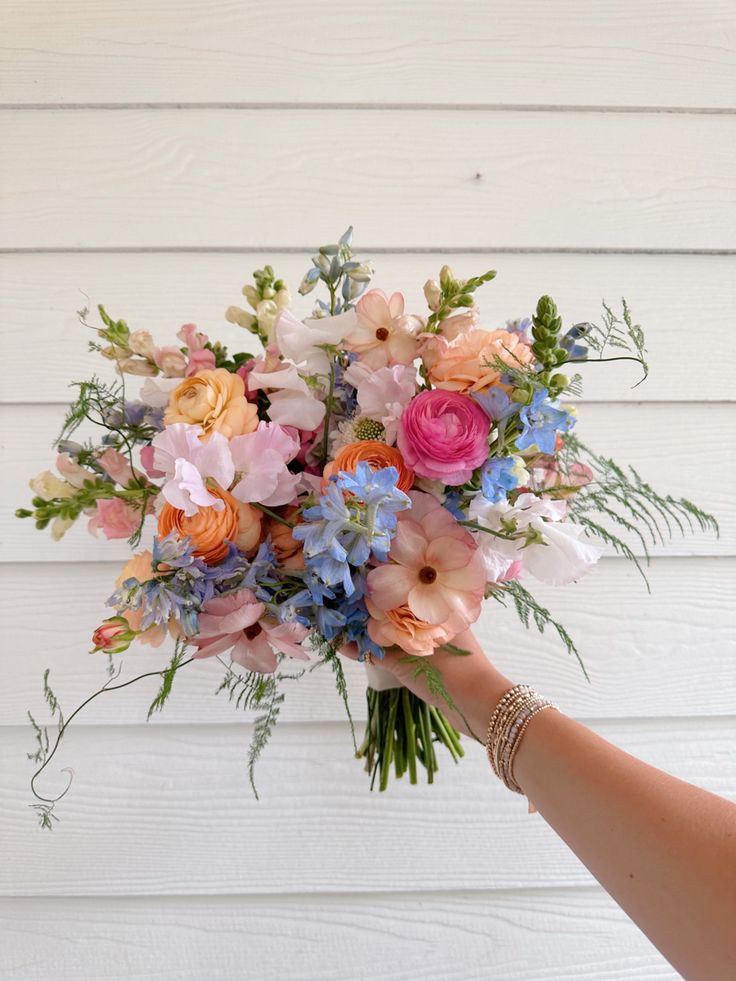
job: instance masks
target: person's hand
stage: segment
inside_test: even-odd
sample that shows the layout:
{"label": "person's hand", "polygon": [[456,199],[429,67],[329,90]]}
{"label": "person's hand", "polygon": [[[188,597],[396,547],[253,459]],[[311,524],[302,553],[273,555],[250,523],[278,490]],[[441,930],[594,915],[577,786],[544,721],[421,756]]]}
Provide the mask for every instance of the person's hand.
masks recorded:
{"label": "person's hand", "polygon": [[[376,667],[389,672],[402,684],[424,700],[440,709],[458,730],[484,741],[491,714],[498,701],[511,684],[488,660],[472,632],[468,630],[454,638],[451,648],[440,648],[426,661],[441,674],[442,683],[454,706],[450,708],[445,696],[429,690],[426,672],[422,671],[417,658],[408,657],[405,652],[397,648],[388,649],[384,659],[371,662]],[[355,659],[356,649],[344,649],[343,654]],[[454,653],[452,647],[464,650],[469,654]]]}

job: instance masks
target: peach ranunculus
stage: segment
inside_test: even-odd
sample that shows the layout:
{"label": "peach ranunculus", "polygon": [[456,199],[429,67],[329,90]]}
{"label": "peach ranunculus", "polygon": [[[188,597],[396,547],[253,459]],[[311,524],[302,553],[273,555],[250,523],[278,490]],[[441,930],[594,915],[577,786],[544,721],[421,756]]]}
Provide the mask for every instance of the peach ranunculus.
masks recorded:
{"label": "peach ranunculus", "polygon": [[168,503],[164,504],[158,519],[159,534],[162,538],[173,531],[182,539],[190,536],[195,555],[202,558],[207,564],[215,565],[227,556],[227,541],[233,542],[245,553],[254,551],[261,538],[261,512],[250,505],[239,502],[228,492],[218,487],[209,487],[210,494],[223,500],[224,509],[219,511],[212,507],[200,508],[194,515],[187,517],[184,512]]}
{"label": "peach ranunculus", "polygon": [[367,292],[356,306],[357,326],[343,341],[347,350],[355,352],[363,363],[373,369],[400,364],[410,365],[415,359],[417,354],[417,333],[425,326],[421,318],[404,314],[404,299],[401,293],[393,293],[389,299],[382,290],[374,289]]}
{"label": "peach ranunculus", "polygon": [[[264,530],[270,537],[273,550],[278,563],[285,569],[302,571],[305,567],[303,548],[303,543],[293,538],[291,528],[271,517],[267,517],[264,522]],[[282,515],[285,520],[293,522],[299,522],[299,507],[291,506],[282,510]]]}
{"label": "peach ranunculus", "polygon": [[227,439],[254,431],[258,424],[257,407],[246,399],[243,378],[220,367],[212,370],[203,370],[181,382],[171,393],[164,419],[166,426],[181,423],[199,425],[203,428],[202,440],[206,442],[212,432],[221,432]]}
{"label": "peach ranunculus", "polygon": [[415,620],[442,627],[451,636],[461,632],[479,617],[486,582],[486,568],[471,534],[433,497],[419,492],[412,492],[412,509],[399,514],[396,534],[389,553],[390,561],[371,570],[367,577],[367,597],[373,606],[384,613],[393,612],[393,623],[402,622],[404,632],[408,629],[407,614],[400,611],[405,606]]}
{"label": "peach ranunculus", "polygon": [[[142,583],[151,580],[154,576],[151,552],[147,550],[142,552],[134,554],[125,565],[116,580],[116,586],[119,590],[126,580],[133,578]],[[153,625],[143,632],[138,634],[137,640],[153,647],[160,647],[167,635],[167,631],[161,625]],[[140,631],[144,613],[142,609],[123,611],[121,615],[128,623],[131,630]]]}
{"label": "peach ranunculus", "polygon": [[362,440],[350,443],[341,448],[334,460],[327,464],[324,470],[324,476],[325,482],[331,475],[341,471],[354,473],[359,462],[366,461],[374,471],[388,467],[395,467],[398,472],[397,488],[407,493],[411,488],[414,481],[414,474],[405,463],[399,450],[377,440]]}
{"label": "peach ranunculus", "polygon": [[385,648],[397,646],[409,654],[424,656],[432,655],[436,649],[451,640],[454,635],[447,624],[430,624],[418,618],[412,613],[407,604],[387,611],[381,610],[366,597],[366,606],[370,615],[367,625],[368,634],[374,642]]}
{"label": "peach ranunculus", "polygon": [[437,388],[465,393],[486,391],[490,386],[499,385],[501,373],[496,363],[497,358],[512,367],[522,368],[534,361],[534,356],[528,344],[515,333],[502,329],[491,331],[472,329],[449,342],[440,336],[429,338],[425,345],[422,355],[430,380]]}

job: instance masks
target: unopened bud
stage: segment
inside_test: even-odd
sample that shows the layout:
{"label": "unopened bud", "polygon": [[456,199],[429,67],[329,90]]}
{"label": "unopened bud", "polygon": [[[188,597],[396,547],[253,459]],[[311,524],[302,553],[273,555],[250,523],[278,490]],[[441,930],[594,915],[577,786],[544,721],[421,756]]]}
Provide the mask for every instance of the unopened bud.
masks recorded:
{"label": "unopened bud", "polygon": [[442,291],[440,286],[435,280],[429,279],[424,283],[424,296],[431,311],[436,312],[440,307],[442,300]]}
{"label": "unopened bud", "polygon": [[444,265],[440,271],[440,284],[446,291],[455,286],[456,281],[452,269],[448,265]]}
{"label": "unopened bud", "polygon": [[249,304],[255,309],[261,298],[256,288],[249,284],[243,286],[242,292]]}

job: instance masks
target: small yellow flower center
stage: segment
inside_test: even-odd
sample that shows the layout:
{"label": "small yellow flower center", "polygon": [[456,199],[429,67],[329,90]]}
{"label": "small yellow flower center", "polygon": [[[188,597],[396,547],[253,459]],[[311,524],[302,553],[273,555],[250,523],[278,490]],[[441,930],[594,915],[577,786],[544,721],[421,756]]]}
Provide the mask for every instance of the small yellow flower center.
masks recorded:
{"label": "small yellow flower center", "polygon": [[424,566],[419,572],[419,579],[422,584],[431,584],[435,582],[437,578],[437,573],[436,569],[430,566]]}

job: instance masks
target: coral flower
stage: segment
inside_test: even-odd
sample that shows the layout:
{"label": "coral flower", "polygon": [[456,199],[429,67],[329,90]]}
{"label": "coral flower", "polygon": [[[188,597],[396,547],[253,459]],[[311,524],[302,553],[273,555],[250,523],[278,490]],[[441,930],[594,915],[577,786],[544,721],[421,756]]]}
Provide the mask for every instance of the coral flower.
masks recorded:
{"label": "coral flower", "polygon": [[405,606],[416,619],[431,625],[442,625],[458,634],[478,618],[486,581],[485,567],[472,537],[436,499],[420,492],[412,492],[412,509],[399,514],[397,531],[389,553],[390,562],[371,570],[367,575],[368,599],[380,611],[396,611]]}
{"label": "coral flower", "polygon": [[434,625],[419,619],[414,615],[406,604],[389,611],[381,611],[368,597],[365,602],[370,616],[367,626],[368,635],[376,643],[385,648],[397,646],[410,654],[421,656],[429,656],[440,646],[451,640],[459,631],[452,628],[451,624]]}
{"label": "coral flower", "polygon": [[[146,550],[132,556],[125,565],[116,580],[116,586],[119,590],[125,581],[132,578],[142,583],[154,578],[151,552]],[[153,625],[138,635],[136,640],[154,647],[159,647],[167,637],[167,631],[162,625]],[[122,618],[126,620],[131,630],[140,631],[144,613],[142,609],[126,610],[122,613]],[[94,643],[99,642],[93,637]]]}
{"label": "coral flower", "polygon": [[233,542],[246,553],[257,547],[261,531],[261,513],[247,504],[241,504],[228,492],[216,487],[210,487],[210,493],[221,500],[224,506],[222,510],[217,510],[213,507],[202,508],[191,516],[168,503],[164,504],[158,519],[159,535],[163,538],[174,530],[179,538],[190,537],[194,548],[194,554],[211,566],[225,559],[228,552],[227,541]]}
{"label": "coral flower", "polygon": [[396,468],[398,475],[397,488],[407,493],[411,488],[414,481],[414,474],[407,466],[401,454],[397,449],[377,440],[362,440],[345,445],[338,453],[334,461],[328,463],[324,470],[325,481],[334,473],[341,471],[355,473],[357,465],[360,461],[365,461],[374,470],[390,467]]}
{"label": "coral flower", "polygon": [[358,323],[356,328],[346,337],[344,342],[347,349],[356,353],[364,364],[373,369],[399,364],[410,365],[417,355],[417,333],[424,326],[420,318],[404,315],[404,299],[401,293],[393,293],[389,299],[382,290],[374,289],[367,292],[359,302],[355,310]]}
{"label": "coral flower", "polygon": [[462,392],[485,392],[490,386],[500,384],[500,372],[497,359],[512,367],[522,367],[535,359],[528,344],[515,333],[503,329],[491,331],[472,329],[448,343],[443,337],[432,338],[426,343],[423,355],[430,379],[437,388]]}
{"label": "coral flower", "polygon": [[164,419],[166,426],[178,423],[201,425],[203,432],[201,438],[205,442],[213,432],[220,432],[227,438],[255,431],[258,425],[257,407],[246,399],[243,378],[224,369],[220,368],[212,370],[203,370],[181,382],[171,393]]}

